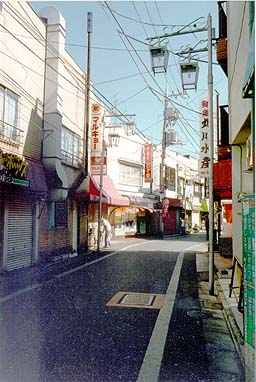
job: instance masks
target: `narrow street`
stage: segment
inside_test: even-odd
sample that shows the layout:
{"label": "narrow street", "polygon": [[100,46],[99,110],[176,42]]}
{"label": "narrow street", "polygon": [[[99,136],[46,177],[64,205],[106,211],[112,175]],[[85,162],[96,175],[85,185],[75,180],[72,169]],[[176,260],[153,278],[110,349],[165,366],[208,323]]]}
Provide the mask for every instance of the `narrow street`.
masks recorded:
{"label": "narrow street", "polygon": [[210,304],[203,306],[199,291],[207,288],[207,281],[200,280],[197,270],[197,253],[204,255],[206,246],[204,234],[197,234],[160,240],[133,239],[114,243],[103,255],[77,267],[45,278],[5,298],[0,299],[1,305],[0,329],[1,355],[0,373],[2,382],[154,382],[223,382],[232,381],[241,382],[245,380],[240,359],[224,318],[221,305],[214,296]]}

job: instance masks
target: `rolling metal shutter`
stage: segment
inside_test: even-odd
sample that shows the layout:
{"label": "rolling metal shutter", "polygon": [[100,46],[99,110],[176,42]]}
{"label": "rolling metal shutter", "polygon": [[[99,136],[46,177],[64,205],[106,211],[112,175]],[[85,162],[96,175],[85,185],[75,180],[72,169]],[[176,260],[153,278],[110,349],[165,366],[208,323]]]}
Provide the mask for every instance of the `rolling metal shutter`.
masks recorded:
{"label": "rolling metal shutter", "polygon": [[32,261],[33,241],[33,223],[32,206],[32,202],[25,199],[21,195],[13,195],[9,198],[8,209],[7,234],[7,248],[6,259],[4,267],[7,270],[11,270],[20,268],[25,267],[31,265]]}

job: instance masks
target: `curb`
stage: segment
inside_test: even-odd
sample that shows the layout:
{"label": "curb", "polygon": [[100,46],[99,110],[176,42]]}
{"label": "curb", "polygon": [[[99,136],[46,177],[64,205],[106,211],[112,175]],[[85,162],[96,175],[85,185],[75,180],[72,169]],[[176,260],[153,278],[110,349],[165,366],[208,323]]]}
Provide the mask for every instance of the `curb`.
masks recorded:
{"label": "curb", "polygon": [[239,327],[237,323],[236,322],[234,315],[219,282],[218,278],[215,280],[218,291],[218,295],[220,299],[223,309],[224,316],[233,341],[243,366],[245,366],[244,342],[244,339]]}

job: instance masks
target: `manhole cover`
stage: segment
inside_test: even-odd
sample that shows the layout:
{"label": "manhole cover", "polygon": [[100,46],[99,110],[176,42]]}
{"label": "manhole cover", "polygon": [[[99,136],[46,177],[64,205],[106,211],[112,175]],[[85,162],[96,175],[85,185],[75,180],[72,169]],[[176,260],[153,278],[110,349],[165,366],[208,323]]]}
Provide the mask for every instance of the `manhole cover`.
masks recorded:
{"label": "manhole cover", "polygon": [[199,309],[190,309],[187,313],[187,315],[193,318],[206,318],[208,317],[208,313],[205,311],[203,311]]}
{"label": "manhole cover", "polygon": [[120,302],[120,304],[131,305],[142,305],[151,306],[154,300],[155,296],[153,295],[132,294],[126,294]]}
{"label": "manhole cover", "polygon": [[119,292],[106,304],[107,306],[122,307],[144,308],[151,309],[161,309],[165,295],[161,294],[135,293],[137,292]]}

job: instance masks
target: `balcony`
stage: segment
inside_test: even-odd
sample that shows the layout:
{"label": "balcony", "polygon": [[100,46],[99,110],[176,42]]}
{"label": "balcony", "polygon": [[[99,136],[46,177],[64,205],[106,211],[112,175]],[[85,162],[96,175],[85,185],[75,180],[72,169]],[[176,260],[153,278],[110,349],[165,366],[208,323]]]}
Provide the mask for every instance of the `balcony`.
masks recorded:
{"label": "balcony", "polygon": [[21,145],[23,142],[24,132],[16,127],[7,123],[3,122],[1,122],[0,125],[0,143],[2,143],[13,146],[17,147]]}
{"label": "balcony", "polygon": [[225,74],[228,75],[228,66],[227,45],[227,17],[223,6],[223,2],[218,2],[219,30],[219,38],[217,39],[216,50],[217,60]]}
{"label": "balcony", "polygon": [[228,64],[227,55],[227,38],[225,37],[221,37],[217,39],[216,51],[217,59],[217,60],[225,74],[228,75],[228,71],[227,62]]}
{"label": "balcony", "polygon": [[82,153],[79,153],[79,155],[77,155],[69,151],[66,151],[62,149],[61,151],[62,161],[65,164],[73,167],[78,168],[82,165],[83,160],[82,155]]}

